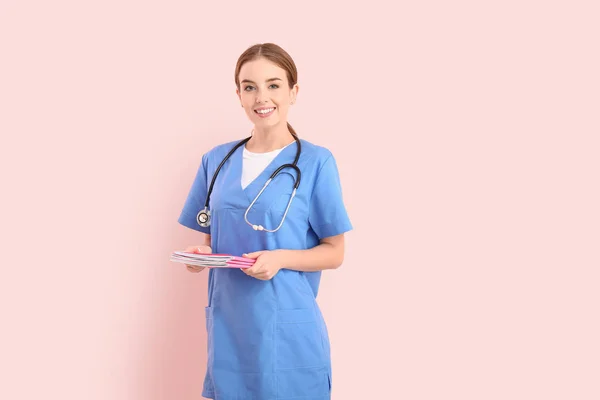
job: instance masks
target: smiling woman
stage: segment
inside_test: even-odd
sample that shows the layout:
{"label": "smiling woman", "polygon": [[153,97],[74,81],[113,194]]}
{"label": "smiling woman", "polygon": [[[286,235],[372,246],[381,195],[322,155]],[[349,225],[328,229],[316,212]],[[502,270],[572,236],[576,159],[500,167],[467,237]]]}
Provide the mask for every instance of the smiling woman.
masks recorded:
{"label": "smiling woman", "polygon": [[294,104],[299,89],[297,68],[288,53],[276,45],[269,43],[249,48],[239,59],[235,71],[234,79],[237,87],[236,92],[251,122],[260,126],[275,126],[284,120],[290,133],[296,135],[295,131],[287,121],[289,106]]}
{"label": "smiling woman", "polygon": [[[178,222],[203,234],[201,244],[188,247],[185,251],[225,253],[255,259],[254,266],[245,269],[215,268],[209,271],[208,303],[205,314],[208,337],[208,364],[202,393],[204,397],[221,400],[282,399],[329,400],[331,395],[331,367],[329,338],[326,325],[316,300],[322,270],[339,268],[344,256],[344,233],[353,229],[344,205],[336,161],[328,149],[300,139],[288,121],[288,113],[298,94],[297,69],[289,54],[273,43],[253,45],[240,56],[235,71],[236,93],[253,127],[252,135],[241,141],[222,144],[205,152]],[[202,268],[187,266],[191,272],[200,272]]]}

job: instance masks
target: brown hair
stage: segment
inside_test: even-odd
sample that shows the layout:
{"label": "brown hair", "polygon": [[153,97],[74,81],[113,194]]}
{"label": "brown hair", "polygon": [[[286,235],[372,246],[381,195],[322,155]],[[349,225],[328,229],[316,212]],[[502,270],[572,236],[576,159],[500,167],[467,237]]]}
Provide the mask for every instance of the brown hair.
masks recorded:
{"label": "brown hair", "polygon": [[[239,74],[242,66],[247,62],[263,57],[286,71],[287,79],[289,83],[289,87],[291,90],[297,82],[298,76],[296,65],[290,55],[283,49],[279,46],[273,43],[265,43],[261,44],[255,44],[244,51],[238,59],[235,71],[235,81],[238,91],[240,88]],[[288,128],[293,135],[297,136],[296,132],[288,122],[287,124]]]}

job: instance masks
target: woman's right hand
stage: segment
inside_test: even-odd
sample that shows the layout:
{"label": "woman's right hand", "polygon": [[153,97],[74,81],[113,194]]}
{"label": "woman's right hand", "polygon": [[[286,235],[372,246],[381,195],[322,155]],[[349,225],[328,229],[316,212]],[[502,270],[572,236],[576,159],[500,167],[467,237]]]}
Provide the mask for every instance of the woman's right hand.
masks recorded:
{"label": "woman's right hand", "polygon": [[[187,247],[184,251],[190,253],[198,254],[199,253],[211,254],[212,250],[210,246],[204,245],[197,245],[195,246],[191,246]],[[206,268],[204,267],[197,266],[186,264],[185,264],[188,271],[197,273],[200,272]]]}

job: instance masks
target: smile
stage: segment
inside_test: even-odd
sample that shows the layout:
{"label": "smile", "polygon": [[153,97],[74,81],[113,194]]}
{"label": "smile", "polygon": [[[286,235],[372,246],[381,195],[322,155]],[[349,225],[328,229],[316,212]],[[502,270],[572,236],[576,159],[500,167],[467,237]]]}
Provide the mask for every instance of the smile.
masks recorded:
{"label": "smile", "polygon": [[257,110],[254,110],[254,112],[258,114],[261,118],[264,118],[269,116],[274,112],[275,108],[273,107],[274,108],[269,108]]}

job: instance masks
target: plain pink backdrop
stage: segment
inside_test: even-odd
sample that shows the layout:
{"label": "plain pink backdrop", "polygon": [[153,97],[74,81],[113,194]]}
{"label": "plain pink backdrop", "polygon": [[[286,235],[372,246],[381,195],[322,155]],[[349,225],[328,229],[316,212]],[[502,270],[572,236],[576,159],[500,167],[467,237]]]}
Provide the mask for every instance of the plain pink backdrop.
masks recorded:
{"label": "plain pink backdrop", "polygon": [[167,1],[41,2],[4,0],[0,5],[0,112],[2,190],[1,399],[199,400],[205,366],[204,319],[207,274],[192,274],[168,260],[170,251],[198,242],[197,235],[176,222],[203,152],[216,144],[247,136],[251,128],[236,99],[233,75],[236,58],[251,44],[272,41],[288,50],[299,66],[300,92],[289,120],[302,137],[331,149],[338,160],[346,203],[355,229],[347,238],[346,262],[340,269],[324,273],[319,298],[332,338],[334,400],[375,399],[437,400],[598,399],[600,395],[600,292],[600,191],[600,80],[598,8],[593,1],[413,2],[279,2],[275,3]]}

